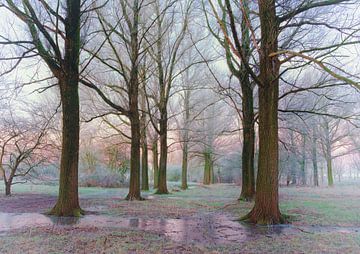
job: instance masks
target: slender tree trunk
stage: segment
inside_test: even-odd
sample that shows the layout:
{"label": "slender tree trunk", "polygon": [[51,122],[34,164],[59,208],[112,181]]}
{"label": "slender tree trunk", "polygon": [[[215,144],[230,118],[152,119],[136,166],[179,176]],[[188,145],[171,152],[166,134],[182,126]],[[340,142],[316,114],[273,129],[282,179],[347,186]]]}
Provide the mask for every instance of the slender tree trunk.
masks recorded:
{"label": "slender tree trunk", "polygon": [[[290,157],[291,161],[290,160],[291,170],[291,185],[296,185],[297,183],[297,160],[295,152],[293,152]],[[296,146],[294,140],[294,135],[293,131],[290,131],[291,145],[293,149]]]}
{"label": "slender tree trunk", "polygon": [[301,164],[301,183],[302,185],[306,185],[306,139],[305,135],[302,135],[303,142],[302,145],[302,156],[300,164]]}
{"label": "slender tree trunk", "polygon": [[147,147],[146,136],[144,141],[143,139],[142,146],[142,164],[141,162],[142,168],[142,184],[141,189],[147,191],[149,190],[149,186],[148,169],[148,149]]}
{"label": "slender tree trunk", "polygon": [[279,74],[280,64],[277,57],[270,57],[270,54],[278,51],[278,46],[277,39],[279,30],[276,13],[275,0],[259,0],[259,12],[261,31],[260,77],[261,83],[259,87],[259,151],[258,174],[257,178],[255,204],[251,212],[245,218],[254,223],[261,224],[276,224],[284,222],[279,209],[278,184],[278,124],[278,116]]}
{"label": "slender tree trunk", "polygon": [[254,163],[255,141],[254,115],[253,102],[253,92],[250,86],[250,82],[246,85],[242,84],[243,98],[243,139],[242,162],[242,188],[239,200],[250,201],[254,199],[255,193],[255,182]]}
{"label": "slender tree trunk", "polygon": [[158,142],[157,138],[156,138],[152,145],[153,164],[154,184],[154,188],[158,188],[159,175],[158,164]]}
{"label": "slender tree trunk", "polygon": [[211,183],[212,176],[211,167],[211,157],[210,152],[206,151],[204,154],[204,169],[203,184],[206,185],[210,185]]}
{"label": "slender tree trunk", "polygon": [[[246,68],[242,62],[240,69],[240,81],[243,98],[242,99],[242,111],[243,117],[242,121],[243,127],[243,138],[242,161],[242,188],[239,200],[248,201],[254,200],[255,192],[255,176],[254,167],[255,145],[255,127],[254,125],[255,121],[253,97],[254,97],[248,71],[247,72]],[[250,43],[250,34],[245,15],[242,15],[242,22],[241,26],[242,36],[242,48],[248,62],[251,56]],[[244,0],[243,3],[243,7],[248,17],[249,13],[248,0]]]}
{"label": "slender tree trunk", "polygon": [[[142,174],[141,189],[145,191],[149,191],[149,187],[148,166],[148,154],[147,133],[147,127],[146,106],[145,88],[146,87],[142,87],[141,92],[141,111],[142,109],[141,118],[141,141],[142,157],[141,170]],[[143,86],[145,86],[146,79],[145,70],[143,70],[142,73],[142,80]]]}
{"label": "slender tree trunk", "polygon": [[210,164],[211,180],[211,184],[215,184],[215,178],[214,165],[212,156],[210,157],[211,161],[210,159]]}
{"label": "slender tree trunk", "polygon": [[317,163],[317,148],[316,144],[317,144],[316,134],[315,130],[313,130],[312,147],[312,156],[313,170],[314,186],[319,186],[318,166]]}
{"label": "slender tree trunk", "polygon": [[167,194],[169,193],[167,187],[167,155],[168,151],[167,142],[167,114],[166,110],[162,110],[161,114],[160,125],[160,157],[159,174],[159,178],[157,194]]}
{"label": "slender tree trunk", "polygon": [[190,111],[190,90],[186,90],[185,92],[184,105],[185,109],[184,122],[184,128],[182,138],[183,138],[182,149],[182,181],[181,188],[185,191],[188,187],[187,181],[188,163],[188,151],[189,135],[189,131]]}
{"label": "slender tree trunk", "polygon": [[[187,177],[188,165],[188,142],[186,141],[183,142],[182,155],[182,180],[181,189],[185,190],[188,189]],[[186,129],[185,131],[187,131]]]}

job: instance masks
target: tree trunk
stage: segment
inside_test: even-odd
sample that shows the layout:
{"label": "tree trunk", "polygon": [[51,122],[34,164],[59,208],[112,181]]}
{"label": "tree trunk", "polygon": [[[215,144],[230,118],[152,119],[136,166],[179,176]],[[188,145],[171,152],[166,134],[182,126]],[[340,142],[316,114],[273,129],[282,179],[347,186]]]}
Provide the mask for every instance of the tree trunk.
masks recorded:
{"label": "tree trunk", "polygon": [[[188,187],[187,179],[188,165],[188,151],[189,135],[189,131],[190,111],[190,98],[191,92],[190,90],[186,90],[184,96],[184,105],[185,109],[184,122],[184,128],[182,138],[183,138],[182,151],[182,181],[181,188],[185,191]],[[188,73],[186,73],[186,80],[188,83]]]}
{"label": "tree trunk", "polygon": [[[182,155],[182,180],[181,189],[185,190],[188,189],[187,177],[188,165],[188,142],[186,141],[183,142]],[[185,131],[187,131],[186,129]]]}
{"label": "tree trunk", "polygon": [[80,216],[82,212],[80,208],[78,194],[78,170],[79,148],[79,133],[80,129],[79,122],[79,107],[78,84],[76,72],[72,75],[68,76],[62,80],[59,80],[61,93],[62,109],[62,120],[63,124],[62,133],[62,148],[60,170],[60,175],[59,194],[57,202],[55,206],[50,213],[57,216]]}
{"label": "tree trunk", "polygon": [[213,174],[211,152],[207,151],[204,154],[204,171],[203,184],[205,185],[209,185],[213,183]]}
{"label": "tree trunk", "polygon": [[158,188],[159,175],[158,164],[158,140],[157,139],[153,142],[152,149],[153,161],[153,165],[154,183],[154,188]]}
{"label": "tree trunk", "polygon": [[254,162],[255,140],[254,116],[253,101],[253,92],[251,88],[249,83],[245,86],[242,82],[243,100],[243,139],[242,162],[242,188],[239,200],[250,201],[254,199],[255,193],[255,183]]}
{"label": "tree trunk", "polygon": [[[126,198],[126,200],[144,200],[141,196],[140,187],[140,127],[139,114],[134,111],[133,110],[133,114],[130,120],[131,124],[131,147],[130,170],[130,181],[129,192]],[[134,104],[133,107],[135,107]]]}
{"label": "tree trunk", "polygon": [[125,200],[144,200],[141,196],[140,185],[140,160],[141,138],[141,129],[139,111],[139,47],[139,40],[138,36],[139,30],[139,0],[134,0],[132,8],[133,8],[133,21],[131,35],[131,63],[128,95],[129,99],[129,118],[131,126],[131,147],[130,170],[130,181],[129,192]]}
{"label": "tree trunk", "polygon": [[[297,157],[295,153],[296,152],[294,150],[291,154],[290,158],[291,162],[290,160],[291,170],[290,168],[291,176],[291,185],[296,185],[297,183]],[[295,150],[295,147],[296,145],[294,141],[294,133],[291,129],[290,133],[291,143],[291,147]]]}
{"label": "tree trunk", "polygon": [[62,107],[62,146],[60,168],[59,197],[56,204],[50,213],[57,216],[80,216],[83,212],[80,208],[78,194],[78,170],[79,148],[79,134],[80,130],[79,117],[79,98],[78,91],[79,69],[80,35],[80,0],[73,1],[67,0],[67,15],[65,27],[66,38],[65,43],[65,55],[62,73],[58,73],[57,77],[59,83]]}
{"label": "tree trunk", "polygon": [[258,173],[256,187],[255,205],[252,210],[244,219],[248,219],[250,222],[260,224],[276,224],[284,222],[279,209],[278,186],[278,115],[279,75],[280,64],[277,57],[270,57],[270,54],[278,51],[278,46],[277,39],[279,29],[276,14],[275,0],[259,0],[259,12],[261,31],[260,77],[261,83],[259,86],[259,150]]}
{"label": "tree trunk", "polygon": [[167,114],[166,110],[162,110],[161,114],[160,125],[160,158],[159,177],[158,188],[156,193],[159,194],[167,194],[169,193],[167,187],[167,157],[168,150],[167,143]]}
{"label": "tree trunk", "polygon": [[302,185],[306,185],[306,139],[305,135],[302,135],[303,142],[302,145],[302,158],[300,163],[301,165],[301,183]]}
{"label": "tree trunk", "polygon": [[[255,142],[255,121],[253,97],[254,97],[248,71],[247,71],[245,66],[242,62],[240,70],[240,81],[242,93],[242,110],[243,138],[242,161],[242,188],[239,200],[248,201],[254,200],[255,192],[255,174],[254,170]],[[250,59],[251,54],[250,43],[250,34],[247,22],[247,17],[249,14],[248,0],[243,1],[243,7],[247,15],[242,15],[241,31],[242,31],[242,47],[247,63]]]}
{"label": "tree trunk", "polygon": [[317,163],[317,154],[316,145],[317,143],[316,134],[315,130],[313,130],[312,147],[312,156],[313,170],[314,186],[319,186],[318,166]]}
{"label": "tree trunk", "polygon": [[147,147],[146,136],[144,141],[143,139],[142,146],[142,164],[141,162],[142,168],[142,176],[141,189],[145,191],[147,191],[149,190],[149,186],[148,169],[148,149]]}
{"label": "tree trunk", "polygon": [[[141,170],[142,174],[141,189],[145,191],[149,191],[149,187],[148,166],[148,162],[147,131],[147,127],[146,106],[145,88],[143,87],[142,86],[141,93],[141,111],[142,109],[141,118],[141,141],[142,157]],[[142,73],[142,82],[145,87],[146,81],[145,70],[143,70]]]}
{"label": "tree trunk", "polygon": [[6,196],[10,196],[11,194],[11,187],[12,183],[8,181],[5,181],[5,194]]}
{"label": "tree trunk", "polygon": [[332,161],[331,157],[328,157],[326,158],[327,170],[328,186],[330,187],[334,185],[333,174]]}

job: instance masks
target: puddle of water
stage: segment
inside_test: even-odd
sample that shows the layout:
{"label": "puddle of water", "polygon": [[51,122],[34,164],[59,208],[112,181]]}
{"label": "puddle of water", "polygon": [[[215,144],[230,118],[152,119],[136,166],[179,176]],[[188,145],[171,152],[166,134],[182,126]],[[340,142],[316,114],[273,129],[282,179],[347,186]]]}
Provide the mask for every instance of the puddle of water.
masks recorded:
{"label": "puddle of water", "polygon": [[39,227],[67,227],[86,228],[90,227],[105,228],[128,228],[156,232],[164,235],[175,241],[182,242],[198,242],[211,244],[215,243],[231,241],[242,241],[250,235],[246,233],[247,229],[236,222],[231,221],[223,216],[206,215],[201,217],[197,217],[184,219],[154,219],[132,218],[119,218],[110,216],[94,215],[89,215],[79,218],[62,218],[33,213],[14,214],[8,213],[0,213],[0,235],[12,230],[24,228]]}
{"label": "puddle of water", "polygon": [[225,244],[233,242],[240,242],[255,238],[261,235],[271,237],[275,235],[286,234],[298,234],[302,232],[314,233],[319,232],[329,232],[350,233],[359,232],[357,228],[323,227],[295,227],[290,225],[268,226],[260,226],[244,224],[232,220],[224,214],[208,213],[197,217],[193,217],[182,219],[154,219],[132,218],[121,218],[109,216],[97,215],[89,215],[79,218],[62,218],[33,213],[16,214],[6,213],[0,213],[0,236],[11,230],[19,229],[29,227],[66,227],[87,228],[91,227],[100,228],[125,228],[136,229],[155,232],[162,234],[168,237],[173,241],[189,243],[199,243],[212,245],[221,243]]}

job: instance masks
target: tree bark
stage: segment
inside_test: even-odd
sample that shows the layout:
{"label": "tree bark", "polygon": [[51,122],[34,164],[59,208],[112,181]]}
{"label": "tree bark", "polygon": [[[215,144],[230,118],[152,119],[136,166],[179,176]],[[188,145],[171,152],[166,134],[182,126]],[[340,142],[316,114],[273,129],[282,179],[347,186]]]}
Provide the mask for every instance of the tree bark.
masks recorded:
{"label": "tree bark", "polygon": [[248,201],[254,200],[255,192],[255,176],[254,167],[255,145],[255,135],[254,120],[253,97],[253,92],[250,86],[249,77],[247,77],[247,82],[243,82],[241,83],[243,95],[243,133],[243,139],[242,162],[242,188],[239,200]]}
{"label": "tree bark", "polygon": [[[130,181],[129,192],[125,200],[144,200],[141,196],[140,185],[140,126],[139,115],[136,109],[133,113],[130,119],[131,125],[131,147],[130,170]],[[137,109],[137,104],[133,104],[132,107]],[[135,95],[134,98],[135,100]]]}
{"label": "tree bark", "polygon": [[154,188],[158,188],[159,177],[158,162],[158,142],[157,138],[156,138],[152,145],[153,164],[154,184]]}
{"label": "tree bark", "polygon": [[211,152],[207,151],[204,154],[204,171],[203,184],[205,185],[209,185],[213,183],[214,183],[213,165],[212,160]]}
{"label": "tree bark", "polygon": [[82,212],[80,208],[78,194],[78,171],[79,149],[79,135],[80,129],[79,120],[79,106],[78,83],[78,76],[77,69],[68,70],[68,74],[63,79],[59,80],[61,94],[62,108],[62,120],[63,124],[62,133],[62,146],[60,170],[60,175],[59,194],[57,202],[55,206],[50,213],[57,216],[80,216]]}
{"label": "tree bark", "polygon": [[277,57],[270,57],[270,54],[278,51],[278,43],[277,41],[279,28],[277,20],[275,2],[274,0],[259,0],[259,12],[261,32],[260,77],[261,83],[259,86],[259,150],[258,173],[257,178],[255,204],[251,212],[244,218],[253,223],[262,224],[276,224],[284,222],[279,209],[278,186],[278,113],[279,77],[280,64]]}
{"label": "tree bark", "polygon": [[[255,192],[255,176],[254,167],[255,145],[255,123],[254,106],[253,97],[254,99],[253,91],[250,80],[250,76],[243,62],[241,63],[240,70],[240,79],[242,94],[242,113],[243,117],[242,121],[243,127],[243,138],[242,161],[242,187],[239,200],[248,201],[254,200]],[[241,44],[247,62],[249,62],[251,54],[250,43],[250,34],[246,19],[248,18],[243,13],[241,26],[242,36]],[[248,17],[249,14],[248,0],[244,0],[242,5]]]}
{"label": "tree bark", "polygon": [[133,8],[133,23],[131,27],[131,37],[130,41],[131,53],[130,55],[131,61],[130,75],[128,92],[129,102],[129,118],[131,126],[131,147],[130,170],[130,181],[129,192],[125,200],[144,200],[141,196],[140,185],[140,160],[141,138],[141,130],[139,110],[139,41],[138,35],[139,31],[139,0],[134,0],[132,8]]}
{"label": "tree bark", "polygon": [[[139,116],[138,99],[139,94],[138,77],[138,68],[135,63],[132,68],[129,92],[129,118],[131,126],[131,145],[130,168],[130,181],[129,192],[125,200],[144,200],[141,196],[140,185],[140,159],[141,137],[141,128]],[[133,38],[133,47],[136,47],[137,43]]]}
{"label": "tree bark", "polygon": [[[185,112],[184,119],[184,128],[182,138],[183,139],[182,146],[182,181],[181,188],[185,191],[188,187],[187,179],[188,165],[188,159],[189,131],[190,111],[190,90],[185,90],[184,101]],[[188,81],[188,76],[186,80]]]}
{"label": "tree bark", "polygon": [[57,76],[59,84],[62,106],[62,146],[60,168],[59,197],[56,204],[50,213],[57,216],[80,216],[83,212],[80,207],[78,193],[78,171],[79,149],[79,136],[80,130],[78,82],[79,82],[79,63],[80,41],[80,1],[67,0],[67,15],[65,27],[66,38],[65,43],[65,53],[63,69]]}
{"label": "tree bark", "polygon": [[10,196],[11,194],[11,187],[12,183],[8,181],[5,181],[5,194],[6,196]]}
{"label": "tree bark", "polygon": [[188,142],[186,141],[183,142],[182,155],[182,180],[181,189],[185,190],[188,189],[187,177],[188,165]]}
{"label": "tree bark", "polygon": [[167,155],[168,151],[167,142],[167,114],[166,110],[161,110],[160,115],[161,115],[160,120],[160,158],[159,173],[159,177],[158,188],[156,193],[159,194],[167,194],[169,193],[167,187]]}
{"label": "tree bark", "polygon": [[[142,87],[141,92],[141,111],[142,109],[141,118],[141,148],[142,152],[141,169],[142,174],[141,189],[145,191],[149,191],[149,187],[148,166],[148,154],[147,133],[147,125],[146,106],[145,88],[146,87]],[[142,78],[141,80],[143,84],[143,86],[145,86],[146,82],[145,70],[143,70],[142,73]]]}
{"label": "tree bark", "polygon": [[333,175],[332,160],[331,156],[330,156],[326,158],[327,170],[328,186],[331,187],[334,185]]}
{"label": "tree bark", "polygon": [[300,164],[301,166],[301,183],[302,185],[306,185],[306,138],[304,134],[302,136],[303,141],[302,146],[302,156]]}
{"label": "tree bark", "polygon": [[147,145],[146,138],[145,136],[145,141],[143,138],[142,147],[142,164],[141,162],[142,168],[142,174],[141,189],[145,191],[147,191],[149,190],[149,186],[148,169],[148,150]]}
{"label": "tree bark", "polygon": [[318,166],[317,163],[317,143],[316,132],[317,131],[313,130],[312,145],[312,156],[313,170],[314,186],[319,186]]}
{"label": "tree bark", "polygon": [[294,141],[294,133],[291,129],[290,133],[291,143],[291,147],[293,148],[293,152],[291,153],[290,160],[291,160],[290,162],[291,170],[290,168],[291,180],[291,185],[296,185],[297,183],[297,174],[298,176],[297,167],[297,157],[295,152],[296,148],[295,150],[296,145]]}

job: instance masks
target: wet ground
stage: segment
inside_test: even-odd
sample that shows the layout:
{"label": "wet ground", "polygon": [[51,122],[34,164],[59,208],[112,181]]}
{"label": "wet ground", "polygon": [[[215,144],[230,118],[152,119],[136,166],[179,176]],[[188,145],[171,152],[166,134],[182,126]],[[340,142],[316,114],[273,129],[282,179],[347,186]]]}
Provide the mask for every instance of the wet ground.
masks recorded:
{"label": "wet ground", "polygon": [[[51,195],[31,194],[25,195],[16,195],[11,198],[0,198],[0,235],[3,235],[10,231],[29,228],[47,228],[60,229],[64,228],[68,229],[75,228],[79,229],[98,228],[102,228],[119,229],[123,228],[141,230],[155,232],[165,236],[176,242],[188,243],[217,244],[225,244],[229,242],[237,242],[246,241],[259,235],[257,234],[280,234],[287,230],[287,233],[297,233],[287,226],[267,227],[257,227],[250,225],[240,223],[231,215],[217,210],[200,212],[183,218],[153,218],[131,217],[131,215],[124,218],[105,214],[108,209],[106,202],[102,205],[91,206],[92,200],[96,200],[100,197],[84,198],[80,201],[88,214],[80,218],[61,218],[50,216],[40,213],[49,210],[56,201],[56,197]],[[147,203],[158,198],[152,195],[147,195]],[[179,198],[173,197],[169,197],[170,200],[178,200]],[[114,197],[106,197],[109,199],[118,200]]]}
{"label": "wet ground", "polygon": [[176,242],[191,243],[195,242],[205,244],[225,244],[231,242],[237,243],[254,239],[260,235],[264,235],[270,237],[274,235],[288,234],[296,234],[303,232],[311,234],[320,233],[356,233],[360,232],[360,228],[356,227],[306,226],[281,225],[273,226],[259,226],[242,223],[238,221],[226,214],[213,212],[199,215],[193,217],[182,219],[155,219],[133,218],[119,218],[111,216],[101,215],[87,215],[80,218],[61,218],[35,213],[0,213],[0,235],[3,235],[10,231],[19,229],[30,228],[38,228],[43,227],[55,229],[69,229],[73,228],[80,229],[97,228],[102,229],[106,228],[111,229],[120,229],[124,228],[142,230],[156,232],[165,236]]}
{"label": "wet ground", "polygon": [[[237,220],[239,207],[245,211],[250,208],[251,204],[239,204],[235,200],[237,194],[235,186],[222,186],[222,193],[218,194],[215,189],[197,189],[197,196],[188,195],[191,191],[176,194],[168,196],[159,196],[146,193],[147,201],[128,202],[119,197],[120,193],[100,193],[81,195],[81,207],[87,211],[87,215],[80,218],[59,218],[45,215],[44,212],[49,211],[56,201],[56,196],[44,194],[16,194],[11,197],[0,197],[0,239],[16,239],[23,237],[24,244],[30,242],[33,249],[40,248],[44,239],[55,236],[73,235],[76,240],[72,250],[65,253],[71,253],[75,252],[79,239],[88,238],[97,243],[99,239],[105,235],[105,242],[115,239],[114,234],[124,232],[120,239],[130,236],[131,240],[135,238],[142,237],[139,241],[144,245],[156,246],[160,242],[179,244],[176,249],[170,248],[175,254],[179,249],[184,250],[185,246],[207,246],[206,249],[189,249],[188,253],[208,253],[209,249],[220,249],[220,253],[240,253],[239,248],[246,253],[263,253],[255,251],[245,251],[244,247],[253,242],[263,248],[269,247],[265,243],[276,246],[280,240],[290,245],[304,241],[310,241],[314,244],[313,238],[320,239],[320,244],[339,236],[360,239],[360,227],[355,222],[353,226],[323,225],[315,225],[303,223],[297,223],[275,226],[258,226],[242,223]],[[360,244],[355,240],[349,248],[350,252],[360,253]],[[161,237],[157,240],[150,240],[143,233]],[[137,246],[134,253],[149,253],[138,246]],[[66,245],[67,239],[55,252],[60,252]],[[222,246],[232,246],[229,251],[225,251]],[[128,241],[122,242],[116,244],[128,246]],[[309,247],[310,252],[324,246],[313,248]],[[291,209],[301,214],[302,209]],[[9,253],[22,253],[25,249]],[[157,247],[150,252],[156,253]],[[48,242],[51,247],[55,242]],[[337,245],[340,246],[348,241]],[[81,235],[87,232],[86,236]],[[227,193],[228,189],[232,191]]]}

